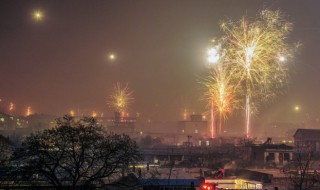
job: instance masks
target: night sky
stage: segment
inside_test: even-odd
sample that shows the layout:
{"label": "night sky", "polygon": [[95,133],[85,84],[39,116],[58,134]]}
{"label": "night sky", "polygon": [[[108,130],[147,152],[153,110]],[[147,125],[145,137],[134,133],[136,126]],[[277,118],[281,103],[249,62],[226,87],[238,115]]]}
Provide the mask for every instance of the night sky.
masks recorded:
{"label": "night sky", "polygon": [[[286,93],[264,108],[256,119],[260,123],[278,121],[289,121],[296,122],[304,120],[308,116],[318,119],[320,108],[320,66],[319,62],[320,50],[320,1],[314,0],[259,1],[229,0],[218,1],[192,0],[144,0],[68,1],[29,1],[1,0],[0,6],[0,87],[1,107],[7,109],[9,101],[16,104],[16,114],[24,113],[27,106],[31,106],[34,112],[61,115],[73,109],[89,115],[93,111],[107,115],[112,113],[106,104],[106,97],[112,93],[114,83],[119,82],[126,84],[134,91],[135,100],[129,111],[133,116],[139,111],[141,120],[160,120],[173,121],[182,119],[182,112],[186,107],[190,112],[201,113],[205,112],[205,103],[200,100],[202,92],[198,81],[207,70],[206,51],[213,37],[220,37],[219,21],[226,19],[238,20],[244,15],[255,16],[259,10],[266,8],[274,10],[279,9],[289,16],[289,20],[294,23],[294,29],[289,39],[290,43],[299,42],[303,44],[290,67],[291,79]],[[32,16],[34,10],[41,10],[45,17],[37,23]],[[108,60],[108,55],[111,51],[118,57],[113,61]],[[297,113],[293,109],[296,104],[302,109]],[[244,122],[231,116],[229,120]]]}

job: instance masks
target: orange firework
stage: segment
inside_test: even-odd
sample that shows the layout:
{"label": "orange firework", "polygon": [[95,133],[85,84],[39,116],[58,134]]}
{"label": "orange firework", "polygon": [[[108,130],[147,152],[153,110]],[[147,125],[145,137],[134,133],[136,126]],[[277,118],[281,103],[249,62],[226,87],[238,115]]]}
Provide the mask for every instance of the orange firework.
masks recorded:
{"label": "orange firework", "polygon": [[221,135],[222,131],[222,119],[226,119],[227,115],[232,113],[233,110],[237,108],[239,102],[236,95],[236,89],[232,82],[232,77],[228,74],[226,69],[222,65],[218,65],[218,67],[212,68],[210,75],[206,78],[204,82],[204,86],[206,87],[205,98],[209,103],[208,105],[212,110],[210,111],[212,111],[219,114],[219,130],[218,134]]}

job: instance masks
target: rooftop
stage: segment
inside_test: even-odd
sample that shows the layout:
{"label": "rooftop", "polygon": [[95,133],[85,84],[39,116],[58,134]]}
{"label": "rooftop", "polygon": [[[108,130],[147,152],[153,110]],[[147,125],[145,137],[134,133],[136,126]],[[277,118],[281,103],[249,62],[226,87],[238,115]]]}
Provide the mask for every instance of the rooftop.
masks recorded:
{"label": "rooftop", "polygon": [[320,137],[320,129],[297,129],[297,130],[294,135],[294,138],[310,138],[319,139]]}

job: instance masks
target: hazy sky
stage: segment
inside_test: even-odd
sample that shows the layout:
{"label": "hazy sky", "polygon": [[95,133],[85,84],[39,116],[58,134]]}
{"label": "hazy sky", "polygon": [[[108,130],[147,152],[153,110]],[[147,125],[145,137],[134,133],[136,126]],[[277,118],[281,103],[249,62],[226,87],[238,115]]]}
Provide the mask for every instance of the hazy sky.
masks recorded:
{"label": "hazy sky", "polygon": [[[223,19],[231,19],[238,20],[243,15],[254,16],[263,8],[279,9],[287,14],[295,26],[289,42],[300,41],[303,45],[296,57],[291,70],[291,80],[286,95],[280,97],[260,113],[261,122],[301,120],[308,114],[314,117],[319,117],[320,105],[320,69],[319,59],[320,53],[320,0],[285,0],[281,1],[207,0],[124,0],[86,1],[74,0],[62,1],[54,0],[29,1],[1,0],[0,6],[0,88],[1,106],[7,108],[10,100],[17,105],[17,114],[23,111],[30,105],[35,112],[62,115],[72,109],[88,113],[94,110],[107,115],[111,113],[106,104],[106,98],[112,91],[114,82],[127,83],[134,92],[135,101],[130,110],[134,116],[138,111],[143,119],[160,120],[180,120],[184,108],[202,114],[205,110],[204,103],[200,101],[201,90],[197,81],[206,72],[206,51],[212,38],[221,36],[219,21]],[[45,18],[40,22],[35,22],[32,17],[33,10],[42,10]],[[110,52],[114,52],[118,58],[111,62],[106,58]],[[294,113],[293,108],[294,104],[302,107],[300,113]]]}

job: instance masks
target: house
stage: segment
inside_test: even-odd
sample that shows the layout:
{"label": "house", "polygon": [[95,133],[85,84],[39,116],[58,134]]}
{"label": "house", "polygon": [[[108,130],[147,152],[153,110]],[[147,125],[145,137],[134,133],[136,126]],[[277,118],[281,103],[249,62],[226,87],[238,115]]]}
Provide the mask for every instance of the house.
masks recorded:
{"label": "house", "polygon": [[210,133],[209,134],[208,122],[205,120],[203,120],[203,116],[201,115],[191,115],[190,118],[190,120],[179,121],[178,124],[178,134],[188,135],[192,135],[194,137],[208,137]]}
{"label": "house", "polygon": [[320,153],[320,129],[297,129],[297,130],[294,135],[295,147],[296,147],[295,151],[298,152],[304,152],[308,151],[309,152],[313,152]]}
{"label": "house", "polygon": [[251,161],[253,165],[258,166],[263,166],[276,167],[286,165],[293,157],[293,148],[292,146],[288,146],[284,144],[263,144],[259,145],[253,145],[251,148]]}

